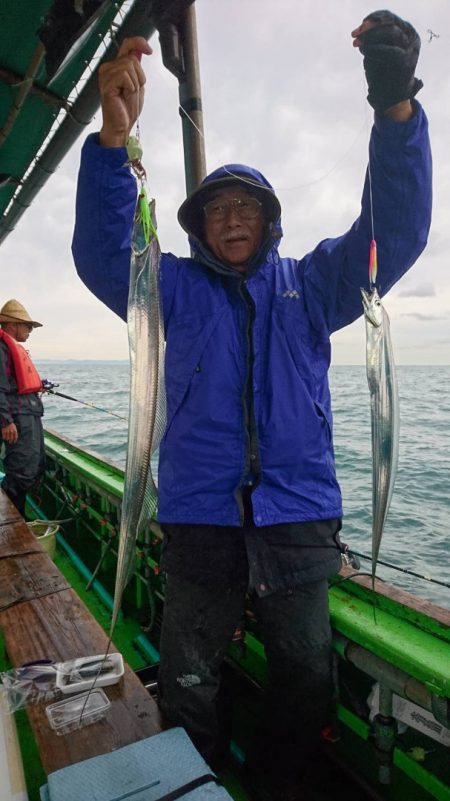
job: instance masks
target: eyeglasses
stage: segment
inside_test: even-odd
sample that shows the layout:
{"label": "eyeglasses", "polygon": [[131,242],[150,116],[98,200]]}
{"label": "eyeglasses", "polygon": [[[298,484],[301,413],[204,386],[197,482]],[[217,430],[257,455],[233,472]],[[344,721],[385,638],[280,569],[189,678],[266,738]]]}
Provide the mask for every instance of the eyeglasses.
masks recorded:
{"label": "eyeglasses", "polygon": [[16,322],[16,325],[21,325],[26,327],[29,332],[31,332],[33,329],[33,325],[30,323],[29,323],[23,321],[19,321],[21,322]]}
{"label": "eyeglasses", "polygon": [[261,213],[262,203],[254,197],[249,197],[243,198],[219,199],[210,201],[202,208],[207,219],[213,221],[221,221],[228,215],[231,206],[240,218],[245,219],[254,219]]}

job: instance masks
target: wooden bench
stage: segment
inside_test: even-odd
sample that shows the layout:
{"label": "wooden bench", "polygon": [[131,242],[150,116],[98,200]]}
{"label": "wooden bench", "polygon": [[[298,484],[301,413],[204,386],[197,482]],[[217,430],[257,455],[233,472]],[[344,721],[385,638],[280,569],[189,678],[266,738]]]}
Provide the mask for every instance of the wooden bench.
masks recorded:
{"label": "wooden bench", "polygon": [[[31,533],[27,526],[5,494],[0,489],[0,624],[8,656],[15,667],[40,659],[63,661],[81,656],[105,653],[108,640],[107,636]],[[103,688],[112,704],[104,719],[67,735],[59,736],[50,728],[45,712],[45,702],[28,706],[27,711],[46,774],[93,756],[111,751],[159,732],[164,728],[157,706],[128,665],[125,665],[125,674],[117,685]],[[112,644],[110,652],[118,651]]]}

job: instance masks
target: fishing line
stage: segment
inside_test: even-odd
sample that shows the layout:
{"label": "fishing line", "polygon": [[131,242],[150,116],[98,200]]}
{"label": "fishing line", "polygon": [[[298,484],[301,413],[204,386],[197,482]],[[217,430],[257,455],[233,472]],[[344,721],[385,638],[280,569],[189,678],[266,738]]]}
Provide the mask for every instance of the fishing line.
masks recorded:
{"label": "fishing line", "polygon": [[[367,126],[365,120],[350,145],[336,161],[329,170],[317,178],[307,182],[288,187],[275,187],[274,190],[276,194],[284,192],[291,192],[310,187],[323,181],[345,160],[352,151],[356,143]],[[242,182],[259,187],[261,186],[258,182],[247,179],[237,173],[236,176],[233,172],[227,169],[226,165],[223,165],[223,169],[231,176]]]}
{"label": "fishing line", "polygon": [[[365,109],[365,118],[363,123],[348,148],[338,158],[330,169],[322,175],[317,178],[307,182],[288,187],[274,187],[274,192],[276,193],[297,191],[301,189],[309,187],[324,181],[347,157],[352,151],[356,143],[367,126],[367,109]],[[260,188],[260,184],[258,182],[234,173],[227,168],[225,164],[220,166],[232,177],[235,177],[237,181],[244,183]],[[185,116],[204,141],[205,141],[205,136],[189,114],[179,103],[178,105],[178,111]],[[170,87],[169,83],[166,79],[165,74],[162,70],[159,74],[165,84]]]}
{"label": "fishing line", "polygon": [[205,139],[204,133],[198,128],[198,127],[187,111],[179,104],[178,105],[178,111],[182,112],[192,125],[202,138],[204,141]]}
{"label": "fishing line", "polygon": [[371,166],[370,153],[369,151],[368,168],[368,179],[369,189],[370,209],[371,229],[372,239],[374,242],[375,238],[374,222],[373,205],[372,181]]}

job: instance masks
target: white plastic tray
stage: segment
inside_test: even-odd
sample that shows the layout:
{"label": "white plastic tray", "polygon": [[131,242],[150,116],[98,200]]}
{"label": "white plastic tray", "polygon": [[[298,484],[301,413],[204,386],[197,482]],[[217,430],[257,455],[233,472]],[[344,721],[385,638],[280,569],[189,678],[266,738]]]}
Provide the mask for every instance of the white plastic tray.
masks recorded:
{"label": "white plastic tray", "polygon": [[[93,686],[98,687],[113,685],[119,681],[124,672],[123,660],[121,653],[112,653],[107,655],[106,659],[103,665],[104,654],[78,658],[57,665],[56,684],[63,694],[79,693],[88,690]],[[84,675],[86,671],[90,671],[90,675]]]}
{"label": "white plastic tray", "polygon": [[95,688],[94,690],[68,698],[50,705],[46,709],[46,714],[51,728],[59,735],[63,735],[84,727],[100,720],[105,716],[107,710],[110,706],[110,702],[103,690]]}

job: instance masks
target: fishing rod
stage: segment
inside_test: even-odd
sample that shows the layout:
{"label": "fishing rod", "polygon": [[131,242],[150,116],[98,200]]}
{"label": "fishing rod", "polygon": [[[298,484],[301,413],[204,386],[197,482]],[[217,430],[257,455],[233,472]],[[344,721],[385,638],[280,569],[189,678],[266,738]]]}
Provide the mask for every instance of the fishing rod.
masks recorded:
{"label": "fishing rod", "polygon": [[43,390],[48,393],[68,400],[73,401],[94,409],[108,414],[116,417],[127,422],[128,422],[128,418],[122,416],[110,410],[97,406],[93,404],[76,398],[60,392],[54,390],[54,386],[60,386],[45,379],[42,382]]}
{"label": "fishing rod", "polygon": [[[404,573],[412,576],[450,589],[450,584],[440,580],[433,578],[430,576],[423,575],[408,569],[382,561],[383,560],[378,560],[379,564],[384,566]],[[352,554],[364,559],[371,561],[371,557],[367,555],[363,554],[352,549]]]}

